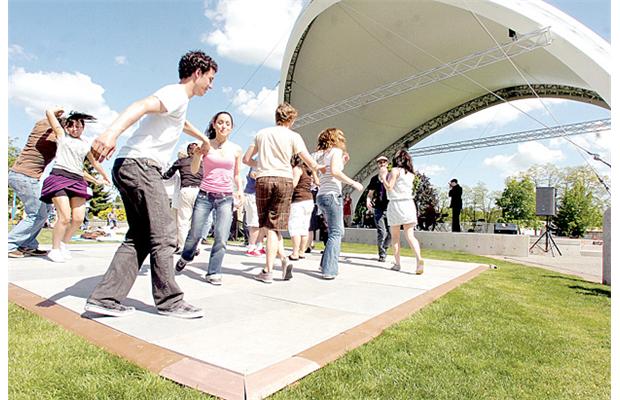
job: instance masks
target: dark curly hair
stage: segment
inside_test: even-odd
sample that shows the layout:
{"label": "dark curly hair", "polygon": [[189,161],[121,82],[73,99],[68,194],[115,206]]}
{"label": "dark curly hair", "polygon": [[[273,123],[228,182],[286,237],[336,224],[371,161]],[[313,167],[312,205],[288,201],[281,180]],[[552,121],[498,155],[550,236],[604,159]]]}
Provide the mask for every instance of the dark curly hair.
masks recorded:
{"label": "dark curly hair", "polygon": [[178,69],[180,79],[184,79],[191,76],[198,68],[204,73],[208,72],[211,68],[216,73],[218,69],[217,63],[212,58],[201,51],[196,50],[194,51],[189,51],[180,59]]}
{"label": "dark curly hair", "polygon": [[406,150],[399,150],[394,157],[392,162],[392,166],[404,169],[408,172],[412,173],[414,172],[412,158]]}
{"label": "dark curly hair", "polygon": [[86,122],[94,122],[97,120],[94,116],[84,113],[75,111],[71,111],[64,121],[64,127],[72,127],[77,121],[81,122],[82,126],[84,126]]}
{"label": "dark curly hair", "polygon": [[220,115],[225,114],[229,116],[231,120],[231,128],[234,127],[234,122],[233,117],[229,112],[225,111],[221,111],[217,113],[216,113],[209,123],[205,133],[209,139],[215,139],[216,137],[216,132],[214,126],[215,123],[217,119]]}

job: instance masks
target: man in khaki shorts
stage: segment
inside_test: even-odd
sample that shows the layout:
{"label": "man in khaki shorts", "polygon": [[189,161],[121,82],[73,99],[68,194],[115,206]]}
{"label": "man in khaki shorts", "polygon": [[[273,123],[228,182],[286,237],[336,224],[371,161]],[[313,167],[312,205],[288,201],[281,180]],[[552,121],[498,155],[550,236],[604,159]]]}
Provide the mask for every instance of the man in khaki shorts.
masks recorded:
{"label": "man in khaki shorts", "polygon": [[[255,169],[257,178],[256,183],[256,199],[260,228],[265,228],[267,239],[266,267],[254,278],[268,284],[273,281],[272,273],[275,259],[278,254],[282,263],[284,280],[292,279],[292,264],[288,264],[283,251],[283,240],[280,232],[288,229],[289,213],[293,189],[293,176],[290,160],[293,155],[298,154],[311,169],[316,170],[321,168],[308,152],[304,142],[300,135],[290,129],[293,125],[298,114],[294,107],[285,102],[276,109],[275,116],[276,126],[263,129],[257,133],[254,141],[249,147],[244,156],[243,162]],[[258,160],[253,159],[258,153]]]}

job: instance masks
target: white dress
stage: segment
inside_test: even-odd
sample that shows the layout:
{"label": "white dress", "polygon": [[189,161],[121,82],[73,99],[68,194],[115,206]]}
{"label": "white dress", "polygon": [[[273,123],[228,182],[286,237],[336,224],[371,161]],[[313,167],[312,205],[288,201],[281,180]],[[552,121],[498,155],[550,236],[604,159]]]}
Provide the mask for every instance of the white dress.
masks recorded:
{"label": "white dress", "polygon": [[398,171],[399,175],[392,190],[387,190],[387,197],[389,201],[387,211],[388,226],[417,223],[417,213],[415,204],[413,200],[413,185],[414,175],[401,168],[393,168],[391,173]]}

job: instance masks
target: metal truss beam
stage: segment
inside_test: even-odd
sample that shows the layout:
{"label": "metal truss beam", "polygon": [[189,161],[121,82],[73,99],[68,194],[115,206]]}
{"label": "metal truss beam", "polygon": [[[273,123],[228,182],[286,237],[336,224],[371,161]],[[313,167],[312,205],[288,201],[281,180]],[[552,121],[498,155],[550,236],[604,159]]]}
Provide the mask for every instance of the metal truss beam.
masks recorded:
{"label": "metal truss beam", "polygon": [[365,166],[355,173],[354,177],[356,181],[363,182],[376,173],[376,164],[373,160],[381,154],[391,159],[399,149],[408,149],[425,138],[445,127],[467,116],[492,106],[519,99],[536,98],[532,88],[540,98],[562,98],[595,105],[603,108],[610,109],[609,105],[595,92],[590,90],[563,85],[549,84],[533,84],[531,89],[528,85],[522,85],[500,89],[471,100],[428,120],[417,127],[406,133],[389,146],[377,152],[375,156],[371,158]]}
{"label": "metal truss beam", "polygon": [[418,157],[444,153],[462,151],[472,149],[524,142],[535,140],[540,140],[564,136],[568,136],[607,131],[611,129],[611,119],[596,120],[558,126],[553,127],[512,133],[508,134],[492,136],[484,138],[448,143],[439,145],[414,148],[408,151],[412,157]]}
{"label": "metal truss beam", "polygon": [[[294,127],[299,128],[372,103],[407,92],[484,67],[497,62],[506,60],[506,55],[513,57],[549,45],[551,41],[550,28],[548,27],[522,35],[517,39],[483,51],[469,55],[446,64],[376,88],[361,94],[356,95],[301,116],[297,120]],[[291,80],[287,79],[285,92],[290,94],[290,87]],[[289,66],[289,75],[291,75],[291,66]]]}

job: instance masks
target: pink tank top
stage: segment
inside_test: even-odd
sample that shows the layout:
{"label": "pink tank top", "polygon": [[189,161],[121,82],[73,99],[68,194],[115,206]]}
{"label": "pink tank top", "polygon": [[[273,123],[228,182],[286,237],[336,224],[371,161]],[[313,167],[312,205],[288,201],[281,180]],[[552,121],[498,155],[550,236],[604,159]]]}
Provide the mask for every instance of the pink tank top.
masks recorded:
{"label": "pink tank top", "polygon": [[234,185],[233,179],[233,175],[235,161],[234,157],[224,158],[214,151],[210,151],[206,156],[203,156],[203,178],[200,185],[200,189],[206,192],[219,193],[232,193]]}

